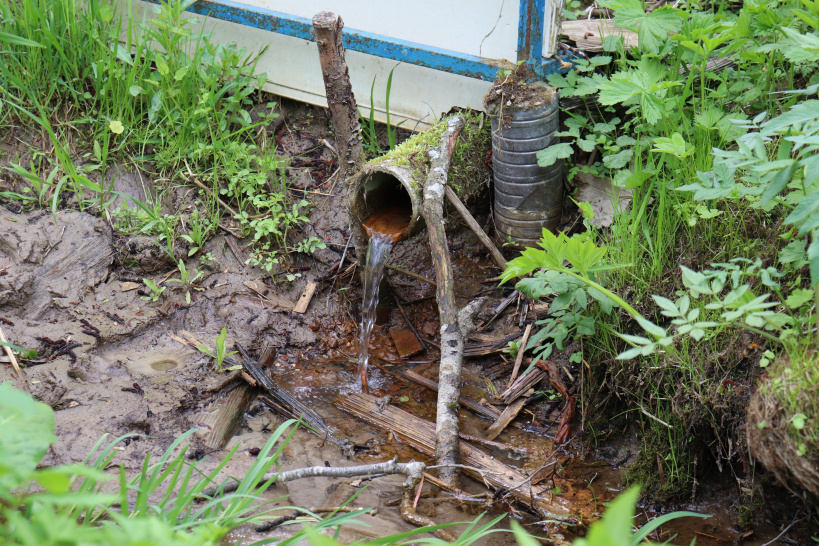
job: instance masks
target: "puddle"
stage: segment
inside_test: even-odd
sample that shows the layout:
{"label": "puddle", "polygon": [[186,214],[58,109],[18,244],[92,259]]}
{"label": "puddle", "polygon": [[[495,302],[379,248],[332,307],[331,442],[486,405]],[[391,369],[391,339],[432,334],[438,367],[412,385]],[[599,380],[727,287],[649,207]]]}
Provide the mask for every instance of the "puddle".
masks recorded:
{"label": "puddle", "polygon": [[172,349],[163,349],[155,351],[135,360],[129,360],[126,365],[129,371],[132,375],[155,376],[182,368],[182,363],[190,359],[179,351]]}

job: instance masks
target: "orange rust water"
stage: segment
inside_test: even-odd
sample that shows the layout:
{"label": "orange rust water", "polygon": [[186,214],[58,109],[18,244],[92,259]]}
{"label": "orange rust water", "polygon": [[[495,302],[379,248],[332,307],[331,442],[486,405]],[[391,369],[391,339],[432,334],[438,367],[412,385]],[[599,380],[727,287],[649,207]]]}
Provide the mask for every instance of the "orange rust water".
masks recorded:
{"label": "orange rust water", "polygon": [[377,209],[363,224],[368,236],[372,237],[376,235],[380,235],[391,238],[393,242],[397,242],[409,225],[412,213],[411,204],[404,201],[388,204]]}

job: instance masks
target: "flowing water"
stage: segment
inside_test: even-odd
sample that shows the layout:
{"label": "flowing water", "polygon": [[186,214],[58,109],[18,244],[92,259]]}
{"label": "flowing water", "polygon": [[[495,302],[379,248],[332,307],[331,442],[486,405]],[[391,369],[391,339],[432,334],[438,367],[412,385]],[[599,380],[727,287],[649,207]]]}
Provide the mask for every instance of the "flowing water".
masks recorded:
{"label": "flowing water", "polygon": [[410,200],[397,198],[390,203],[378,208],[363,225],[369,237],[369,243],[364,274],[364,284],[358,366],[358,373],[361,378],[363,392],[368,392],[367,372],[370,338],[375,319],[375,311],[378,304],[379,289],[387,260],[394,244],[400,239],[409,225],[412,211]]}
{"label": "flowing water", "polygon": [[364,287],[362,307],[361,330],[359,348],[358,373],[361,378],[363,391],[367,393],[367,369],[369,357],[369,346],[372,329],[375,322],[375,312],[378,301],[379,289],[387,259],[393,246],[393,237],[388,235],[372,233],[369,242],[366,265],[364,271]]}

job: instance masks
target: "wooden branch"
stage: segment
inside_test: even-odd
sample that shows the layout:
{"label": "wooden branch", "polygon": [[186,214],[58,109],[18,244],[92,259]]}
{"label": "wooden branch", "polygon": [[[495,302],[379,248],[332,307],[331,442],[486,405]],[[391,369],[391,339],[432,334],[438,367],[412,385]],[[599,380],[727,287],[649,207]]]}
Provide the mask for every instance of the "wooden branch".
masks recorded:
{"label": "wooden branch", "polygon": [[436,282],[421,275],[407,270],[391,264],[387,264],[385,267],[398,273],[409,276],[416,279],[431,285],[432,286],[437,286]]}
{"label": "wooden branch", "polygon": [[516,358],[511,376],[507,386],[507,389],[513,385],[517,377],[529,337],[532,329],[533,323],[529,323],[526,328],[516,356]]}
{"label": "wooden branch", "polygon": [[364,153],[360,130],[357,106],[351,86],[342,39],[343,19],[330,12],[323,11],[315,15],[312,21],[316,37],[328,105],[332,119],[335,142],[339,157],[340,179],[345,180],[350,172],[357,171],[364,161]]}
{"label": "wooden branch", "polygon": [[[280,483],[312,477],[353,477],[377,474],[401,474],[407,476],[407,480],[417,480],[421,478],[426,467],[424,463],[420,462],[398,463],[396,458],[390,461],[382,463],[344,467],[315,466],[280,472],[271,472],[264,475],[260,483],[275,479],[275,483]],[[238,490],[239,483],[234,481],[225,484],[221,492],[228,493]],[[203,495],[212,496],[219,492],[218,488],[212,487],[204,490]]]}
{"label": "wooden branch", "polygon": [[[455,463],[458,451],[459,433],[458,401],[460,393],[461,369],[465,334],[459,327],[454,288],[454,278],[443,221],[443,201],[451,158],[457,138],[465,124],[464,116],[457,115],[450,118],[438,146],[429,149],[430,169],[424,187],[421,209],[428,231],[432,256],[436,271],[437,283],[436,291],[441,325],[441,356],[439,372],[439,393],[437,405],[436,440],[436,459],[439,465],[450,465]],[[445,466],[440,473],[441,479],[450,484],[456,484],[458,473],[454,467]],[[473,314],[477,310],[473,305]]]}
{"label": "wooden branch", "polygon": [[503,272],[507,267],[507,263],[504,257],[496,246],[487,235],[455,193],[449,186],[446,186],[445,191],[447,199],[459,212],[467,225],[490,252],[490,254],[497,265]]}
{"label": "wooden branch", "polygon": [[[461,395],[458,400],[459,404],[469,409],[475,413],[491,419],[495,419],[500,415],[500,411],[489,405],[485,406],[471,399]],[[439,389],[438,383],[417,373],[412,370],[406,370],[403,375],[408,379],[429,389],[437,392]]]}

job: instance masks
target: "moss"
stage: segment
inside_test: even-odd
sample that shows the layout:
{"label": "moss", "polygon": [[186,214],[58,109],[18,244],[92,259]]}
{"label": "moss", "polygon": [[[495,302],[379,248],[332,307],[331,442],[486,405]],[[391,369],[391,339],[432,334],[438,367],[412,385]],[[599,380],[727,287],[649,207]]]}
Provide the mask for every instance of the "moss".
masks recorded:
{"label": "moss", "polygon": [[[491,131],[489,122],[481,112],[466,110],[459,112],[465,119],[465,126],[456,144],[450,168],[448,183],[459,197],[466,202],[470,200],[487,188],[490,180],[490,169],[487,163],[487,154],[491,149]],[[371,161],[368,165],[376,165],[389,160],[394,166],[407,168],[413,171],[412,183],[422,186],[425,182],[428,173],[430,161],[428,154],[429,149],[439,145],[441,137],[447,126],[450,117],[446,117],[430,129],[414,135],[386,154]]]}
{"label": "moss", "polygon": [[[683,498],[691,493],[694,481],[692,450],[683,448],[685,441],[682,437],[676,441],[670,441],[669,435],[680,430],[681,423],[676,423],[677,429],[669,429],[657,423],[648,424],[643,437],[643,446],[633,464],[625,471],[624,478],[627,484],[641,484],[644,498],[661,502]],[[659,469],[662,468],[662,476]]]}

